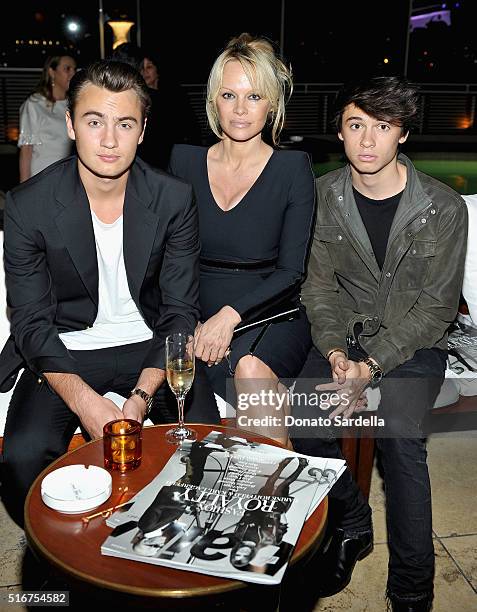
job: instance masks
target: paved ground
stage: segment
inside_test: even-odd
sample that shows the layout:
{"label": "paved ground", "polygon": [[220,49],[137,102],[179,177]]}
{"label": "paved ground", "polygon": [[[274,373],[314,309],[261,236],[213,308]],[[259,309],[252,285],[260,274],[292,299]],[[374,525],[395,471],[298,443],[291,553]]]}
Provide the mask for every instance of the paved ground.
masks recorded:
{"label": "paved ground", "polygon": [[[429,465],[433,489],[433,517],[436,559],[435,601],[433,612],[474,612],[477,608],[477,508],[475,502],[475,492],[477,488],[477,431],[460,433],[432,435],[429,444]],[[375,549],[365,560],[358,563],[350,585],[338,595],[317,601],[312,595],[313,585],[319,577],[306,577],[306,590],[310,596],[308,605],[304,603],[305,595],[303,584],[284,594],[282,612],[334,612],[341,610],[351,612],[384,612],[386,608],[384,594],[387,570],[388,554],[385,520],[385,500],[381,478],[376,468],[373,473],[370,501],[372,506],[375,535]],[[23,532],[10,521],[0,501],[0,612],[21,612],[27,610],[23,606],[6,604],[4,598],[8,593],[17,592],[27,587],[41,588],[42,569],[29,556],[25,556],[26,544]],[[151,567],[151,571],[160,571],[160,568]],[[302,595],[296,595],[299,587]]]}

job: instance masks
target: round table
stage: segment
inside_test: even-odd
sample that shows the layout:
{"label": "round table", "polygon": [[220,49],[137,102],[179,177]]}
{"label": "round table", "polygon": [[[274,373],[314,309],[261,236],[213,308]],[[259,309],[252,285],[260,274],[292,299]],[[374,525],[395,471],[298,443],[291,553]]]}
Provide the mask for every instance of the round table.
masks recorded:
{"label": "round table", "polygon": [[[172,609],[176,607],[196,607],[201,604],[207,605],[236,598],[248,590],[261,589],[267,591],[268,587],[191,572],[156,566],[108,556],[102,556],[99,548],[111,531],[102,517],[94,518],[85,526],[81,519],[84,514],[65,514],[52,510],[44,504],[41,498],[41,480],[52,470],[71,464],[79,464],[103,466],[103,449],[102,438],[88,443],[62,456],[46,468],[33,483],[25,503],[25,533],[30,546],[40,558],[47,561],[55,571],[81,591],[90,590],[107,595],[108,602],[115,595],[121,595],[120,602],[136,606]],[[143,454],[141,466],[137,469],[123,474],[112,471],[113,485],[112,494],[108,501],[86,515],[115,505],[121,494],[119,488],[128,487],[127,500],[146,485],[162,468],[177,448],[165,441],[165,433],[169,426],[160,425],[143,428]],[[305,523],[293,554],[290,567],[307,558],[319,548],[324,536],[327,514],[326,498]],[[213,430],[219,430],[231,435],[278,446],[273,440],[238,429],[216,425],[191,424],[198,432],[199,440]]]}

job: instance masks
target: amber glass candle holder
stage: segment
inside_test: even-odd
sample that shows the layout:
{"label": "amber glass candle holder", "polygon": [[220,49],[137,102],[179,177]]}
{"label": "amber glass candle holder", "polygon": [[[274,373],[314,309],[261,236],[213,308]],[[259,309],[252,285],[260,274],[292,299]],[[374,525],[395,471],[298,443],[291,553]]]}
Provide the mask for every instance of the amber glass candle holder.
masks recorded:
{"label": "amber glass candle holder", "polygon": [[140,465],[142,456],[142,425],[137,421],[130,419],[121,419],[105,423],[103,430],[104,454],[104,464],[106,469],[117,470],[123,472],[135,469]]}

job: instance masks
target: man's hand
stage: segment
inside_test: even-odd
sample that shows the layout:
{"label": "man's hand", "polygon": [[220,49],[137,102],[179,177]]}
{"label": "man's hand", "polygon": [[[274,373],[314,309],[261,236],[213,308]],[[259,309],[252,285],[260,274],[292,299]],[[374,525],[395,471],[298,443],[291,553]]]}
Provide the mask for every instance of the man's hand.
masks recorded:
{"label": "man's hand", "polygon": [[330,356],[329,361],[334,381],[340,384],[344,384],[346,378],[346,374],[350,366],[350,363],[345,353],[339,350],[335,350]]}
{"label": "man's hand", "polygon": [[[122,410],[111,400],[100,395],[95,391],[79,376],[74,374],[49,372],[44,375],[52,389],[59,395],[72,411],[76,414],[91,437],[95,439],[103,436],[103,426],[110,421],[126,418],[130,418],[142,422],[146,408],[145,400],[136,395],[126,400]],[[139,377],[136,386],[153,395],[165,379],[165,371],[157,368],[144,368]]]}
{"label": "man's hand", "polygon": [[[157,390],[166,380],[166,371],[158,368],[144,368],[141,372],[135,387],[141,389],[153,397]],[[136,420],[142,423],[144,420],[147,407],[146,402],[143,398],[136,394],[130,396],[123,405],[123,417]]]}
{"label": "man's hand", "polygon": [[132,395],[123,405],[123,414],[124,418],[131,419],[138,421],[141,423],[144,421],[146,409],[146,404],[145,400],[138,395]]}
{"label": "man's hand", "polygon": [[95,391],[79,376],[75,374],[50,372],[45,372],[44,375],[50,386],[63,400],[67,405],[79,418],[81,422],[92,438],[98,438],[103,436],[103,428],[104,424],[110,421],[123,418],[123,413],[112,401],[100,395]]}
{"label": "man's hand", "polygon": [[92,439],[103,437],[103,428],[106,423],[111,421],[125,418],[123,413],[113,401],[96,393],[96,399],[90,402],[87,407],[79,408],[76,413]]}
{"label": "man's hand", "polygon": [[195,331],[194,346],[196,357],[208,363],[209,366],[220,363],[224,356],[229,346],[232,339],[234,329],[241,320],[240,316],[234,309],[229,306],[224,306],[220,311],[211,317],[202,325],[198,325]]}
{"label": "man's hand", "polygon": [[336,382],[324,385],[317,385],[316,391],[336,391],[342,399],[340,402],[329,416],[330,419],[342,414],[344,418],[348,418],[355,412],[359,412],[365,409],[367,402],[365,392],[370,380],[370,374],[368,366],[362,362],[357,362],[347,359],[342,353],[338,353],[336,357],[333,354],[330,359],[330,365],[332,361],[337,362],[336,366],[342,374],[340,378],[344,382],[339,382],[334,374],[333,363],[332,365],[333,377]]}

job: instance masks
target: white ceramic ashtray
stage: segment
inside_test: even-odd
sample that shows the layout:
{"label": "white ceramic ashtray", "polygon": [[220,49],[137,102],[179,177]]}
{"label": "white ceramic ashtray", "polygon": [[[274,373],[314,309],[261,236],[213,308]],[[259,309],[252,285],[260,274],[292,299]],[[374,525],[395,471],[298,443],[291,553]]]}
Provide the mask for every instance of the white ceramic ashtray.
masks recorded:
{"label": "white ceramic ashtray", "polygon": [[52,509],[65,513],[79,513],[89,511],[99,506],[110,497],[112,490],[112,478],[110,473],[104,469],[96,466],[87,466],[78,464],[63,467],[50,472],[43,480],[41,484],[41,496],[44,503]]}

